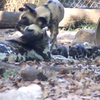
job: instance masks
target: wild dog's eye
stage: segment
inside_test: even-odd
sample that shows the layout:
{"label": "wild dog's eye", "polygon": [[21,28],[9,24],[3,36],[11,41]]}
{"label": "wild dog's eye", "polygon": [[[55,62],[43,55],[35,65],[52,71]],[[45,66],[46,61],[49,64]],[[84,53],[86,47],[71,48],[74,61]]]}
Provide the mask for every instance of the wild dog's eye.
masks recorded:
{"label": "wild dog's eye", "polygon": [[34,32],[34,30],[33,29],[29,29],[27,26],[26,31],[30,32]]}
{"label": "wild dog's eye", "polygon": [[35,31],[31,29],[27,29],[28,32],[33,32]]}

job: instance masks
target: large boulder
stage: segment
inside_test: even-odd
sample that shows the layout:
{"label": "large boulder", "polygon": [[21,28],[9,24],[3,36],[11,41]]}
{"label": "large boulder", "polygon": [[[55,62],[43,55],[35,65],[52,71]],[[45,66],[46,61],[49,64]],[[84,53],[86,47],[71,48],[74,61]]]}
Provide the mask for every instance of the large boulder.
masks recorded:
{"label": "large boulder", "polygon": [[96,45],[100,45],[100,18],[99,18],[96,28],[96,36],[95,34],[96,38]]}
{"label": "large boulder", "polygon": [[83,29],[79,30],[76,34],[75,37],[72,42],[72,45],[74,45],[78,43],[79,44],[80,43],[81,44],[85,42],[87,42],[93,45],[95,44],[95,39],[96,41],[95,34],[95,30],[89,29]]}

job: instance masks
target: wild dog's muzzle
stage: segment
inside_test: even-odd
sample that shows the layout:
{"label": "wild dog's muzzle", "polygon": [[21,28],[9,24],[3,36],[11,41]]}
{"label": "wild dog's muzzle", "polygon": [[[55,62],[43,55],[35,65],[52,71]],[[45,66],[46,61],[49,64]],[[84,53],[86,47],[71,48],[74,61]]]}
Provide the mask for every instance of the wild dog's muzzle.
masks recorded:
{"label": "wild dog's muzzle", "polygon": [[25,25],[21,25],[17,23],[15,27],[17,30],[23,33],[23,31],[26,26]]}
{"label": "wild dog's muzzle", "polygon": [[21,32],[23,32],[26,26],[28,26],[34,23],[29,23],[29,21],[27,20],[23,20],[25,19],[21,20],[20,21],[16,23],[16,29]]}

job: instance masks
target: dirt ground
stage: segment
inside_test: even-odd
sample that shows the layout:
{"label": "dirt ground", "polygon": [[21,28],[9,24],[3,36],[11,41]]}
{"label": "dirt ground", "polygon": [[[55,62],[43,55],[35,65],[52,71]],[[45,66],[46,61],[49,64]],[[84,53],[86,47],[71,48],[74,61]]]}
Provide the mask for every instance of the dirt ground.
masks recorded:
{"label": "dirt ground", "polygon": [[[64,59],[64,58],[59,57],[55,59],[51,59],[51,61],[47,62],[42,61],[38,62],[34,61],[30,61],[19,63],[15,63],[11,64],[14,65],[16,71],[17,65],[21,70],[29,67],[36,68],[40,71],[44,73],[48,79],[44,81],[37,79],[36,79],[33,81],[26,81],[21,78],[19,69],[17,69],[17,73],[6,75],[2,77],[1,75],[0,80],[0,92],[7,92],[13,89],[17,89],[23,86],[27,86],[31,84],[39,84],[43,89],[44,99],[47,100],[100,100],[100,57],[98,57],[95,59],[83,59],[77,60],[69,58]],[[70,32],[68,31],[60,31],[60,32],[57,38],[58,38],[58,42],[59,44],[63,44],[67,46],[70,45],[77,31],[78,30]],[[4,30],[0,30],[0,41],[3,41],[11,38],[22,35],[17,32],[16,34],[13,34],[13,32],[9,33],[7,33],[8,29]],[[75,68],[75,70],[67,70],[67,68]],[[54,70],[58,67],[62,68],[59,70]],[[50,69],[50,66],[54,67],[53,68],[53,69]],[[9,68],[7,69],[10,69],[10,65]],[[49,32],[48,33],[49,35]]]}

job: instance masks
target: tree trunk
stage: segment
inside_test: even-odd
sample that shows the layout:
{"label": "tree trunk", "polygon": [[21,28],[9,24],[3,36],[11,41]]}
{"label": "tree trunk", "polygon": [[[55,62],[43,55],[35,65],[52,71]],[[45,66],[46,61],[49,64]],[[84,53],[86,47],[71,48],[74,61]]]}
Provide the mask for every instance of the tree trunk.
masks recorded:
{"label": "tree trunk", "polygon": [[100,45],[100,18],[99,18],[96,28],[96,32],[95,37],[96,35],[96,42],[95,40],[96,44],[96,45]]}
{"label": "tree trunk", "polygon": [[19,19],[19,17],[21,13],[19,12],[10,12],[4,11],[0,11],[0,29],[13,28],[15,28],[15,26],[17,22]]}

